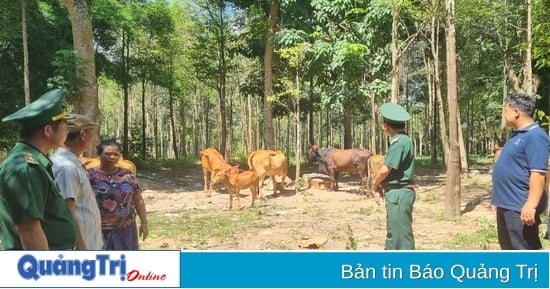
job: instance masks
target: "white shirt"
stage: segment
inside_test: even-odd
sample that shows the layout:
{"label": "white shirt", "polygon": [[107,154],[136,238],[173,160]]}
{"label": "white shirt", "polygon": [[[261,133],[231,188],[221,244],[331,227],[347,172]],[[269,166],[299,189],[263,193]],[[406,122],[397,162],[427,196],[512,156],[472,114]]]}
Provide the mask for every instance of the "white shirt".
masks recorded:
{"label": "white shirt", "polygon": [[53,165],[52,169],[56,180],[65,199],[74,198],[76,206],[75,212],[76,218],[76,222],[78,222],[82,237],[86,245],[89,250],[101,250],[103,246],[103,240],[101,226],[101,218],[95,195],[90,184],[87,172],[77,156],[73,153],[63,148],[58,148],[51,158]]}

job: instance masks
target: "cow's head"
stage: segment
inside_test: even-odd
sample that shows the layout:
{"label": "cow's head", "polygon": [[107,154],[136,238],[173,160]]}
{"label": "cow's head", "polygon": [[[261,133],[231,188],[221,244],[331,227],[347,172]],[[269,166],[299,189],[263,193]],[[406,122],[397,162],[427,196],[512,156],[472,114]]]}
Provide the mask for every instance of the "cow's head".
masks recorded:
{"label": "cow's head", "polygon": [[226,178],[226,174],[228,173],[229,169],[227,170],[215,170],[215,171],[212,176],[211,180],[212,184],[221,184],[225,182]]}
{"label": "cow's head", "polygon": [[319,147],[316,145],[311,145],[309,150],[306,156],[309,162],[318,162],[321,158],[318,151],[319,151]]}

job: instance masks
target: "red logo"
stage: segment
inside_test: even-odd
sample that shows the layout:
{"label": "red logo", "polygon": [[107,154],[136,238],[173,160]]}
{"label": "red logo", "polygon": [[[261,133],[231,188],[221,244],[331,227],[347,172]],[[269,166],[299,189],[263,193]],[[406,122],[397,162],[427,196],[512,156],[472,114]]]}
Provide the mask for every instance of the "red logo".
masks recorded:
{"label": "red logo", "polygon": [[165,281],[167,277],[166,274],[157,274],[150,271],[145,275],[141,274],[138,270],[132,270],[126,274],[126,277],[127,281]]}

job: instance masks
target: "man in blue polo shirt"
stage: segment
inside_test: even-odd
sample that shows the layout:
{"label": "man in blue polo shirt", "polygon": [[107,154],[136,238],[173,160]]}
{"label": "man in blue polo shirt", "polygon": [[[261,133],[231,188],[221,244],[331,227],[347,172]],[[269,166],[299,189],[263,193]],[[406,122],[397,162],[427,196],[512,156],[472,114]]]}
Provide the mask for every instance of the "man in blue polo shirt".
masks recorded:
{"label": "man in blue polo shirt", "polygon": [[539,232],[540,214],[546,209],[546,202],[545,181],[547,169],[547,163],[550,151],[550,141],[547,134],[533,118],[535,110],[535,99],[527,94],[519,93],[508,97],[504,105],[503,114],[507,124],[513,131],[510,138],[503,147],[500,156],[495,164],[492,178],[493,188],[491,202],[496,208],[498,236],[500,247],[504,250],[537,250],[542,248]]}

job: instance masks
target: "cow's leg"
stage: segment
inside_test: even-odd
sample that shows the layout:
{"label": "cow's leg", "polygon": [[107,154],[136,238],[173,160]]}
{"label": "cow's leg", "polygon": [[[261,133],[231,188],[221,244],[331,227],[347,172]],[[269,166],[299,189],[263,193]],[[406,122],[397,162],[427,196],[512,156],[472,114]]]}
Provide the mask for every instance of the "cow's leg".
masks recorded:
{"label": "cow's leg", "polygon": [[230,199],[230,202],[229,209],[232,209],[233,207],[233,190],[228,190]]}
{"label": "cow's leg", "polygon": [[[212,180],[215,172],[214,171],[213,169],[210,173],[210,181],[208,191],[208,197],[212,197],[211,196],[213,189],[213,184]],[[206,188],[206,174],[205,176],[205,190]]]}
{"label": "cow's leg", "polygon": [[368,176],[363,172],[364,173],[360,173],[360,179],[361,177],[360,184],[360,194],[366,193],[368,188],[367,181]]}
{"label": "cow's leg", "polygon": [[249,189],[250,189],[252,201],[251,202],[251,207],[254,206],[255,201],[256,197],[255,186],[252,184]]}
{"label": "cow's leg", "polygon": [[241,208],[240,203],[240,187],[237,187],[236,190],[237,205],[237,209],[240,209]]}
{"label": "cow's leg", "polygon": [[260,200],[264,200],[264,196],[262,194],[262,188],[264,180],[264,173],[257,173],[259,177],[258,186],[258,195]]}
{"label": "cow's leg", "polygon": [[334,171],[333,174],[333,191],[337,191],[339,190],[338,185],[339,172],[338,171]]}
{"label": "cow's leg", "polygon": [[[278,191],[279,187],[275,176],[271,176],[271,178],[273,185],[273,194],[276,195]],[[282,190],[281,191],[282,193]]]}
{"label": "cow's leg", "polygon": [[[208,178],[209,172],[205,169],[203,169],[204,185],[204,192],[207,193],[208,191]],[[210,173],[210,179],[212,179],[212,175]]]}

